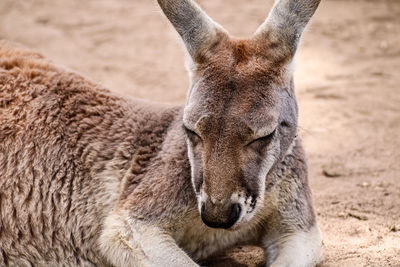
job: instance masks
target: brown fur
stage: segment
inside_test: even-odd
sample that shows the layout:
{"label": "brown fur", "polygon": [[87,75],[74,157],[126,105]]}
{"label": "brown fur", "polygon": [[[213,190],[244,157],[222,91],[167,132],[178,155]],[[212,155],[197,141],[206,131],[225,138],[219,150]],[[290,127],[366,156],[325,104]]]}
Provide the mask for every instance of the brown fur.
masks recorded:
{"label": "brown fur", "polygon": [[[168,129],[179,114],[179,109],[156,107],[142,103],[131,103],[113,95],[78,75],[50,64],[38,54],[12,44],[1,42],[0,48],[0,241],[3,258],[1,265],[19,259],[38,263],[43,262],[65,261],[72,265],[80,265],[86,261],[96,263],[102,262],[96,243],[101,230],[104,218],[116,203],[117,198],[125,199],[141,179],[140,173],[146,173],[149,166],[158,156]],[[105,170],[121,174],[116,181],[108,181],[95,176]],[[121,195],[112,200],[113,183],[120,183],[125,176]],[[151,196],[151,191],[145,191],[142,201]],[[144,213],[149,208],[142,204],[138,205]],[[160,197],[160,204],[165,205],[165,201]],[[141,190],[145,182],[135,189]],[[160,205],[158,213],[165,208]],[[178,156],[184,157],[184,150]]]}
{"label": "brown fur", "polygon": [[[185,224],[184,221],[199,220],[195,197],[190,181],[189,167],[181,124],[182,108],[163,108],[140,102],[130,102],[113,95],[78,75],[51,64],[39,55],[16,45],[2,42],[0,46],[0,179],[0,202],[1,206],[0,231],[2,265],[13,262],[39,264],[62,262],[69,265],[102,264],[106,261],[98,250],[96,244],[105,216],[116,206],[129,210],[132,216],[161,221],[163,225]],[[274,174],[267,185],[268,191],[297,191],[304,196],[293,199],[309,199],[309,191],[302,191],[307,185],[307,180],[299,180],[298,189],[277,189],[280,174]],[[117,173],[116,180],[100,178],[98,174],[106,171]],[[277,168],[284,172],[288,171],[285,165],[298,164],[289,162]],[[312,225],[314,216],[306,216],[312,220],[297,225]],[[278,187],[293,186],[289,180]],[[272,198],[268,209],[274,210],[275,205]],[[304,178],[304,166],[297,175]],[[119,192],[110,192],[114,188],[120,188]],[[222,166],[215,171],[223,170]]]}
{"label": "brown fur", "polygon": [[[159,0],[161,7],[182,36],[191,56],[192,85],[185,107],[169,107],[120,98],[77,74],[52,64],[40,55],[14,44],[0,41],[0,265],[23,266],[105,266],[194,266],[193,260],[200,261],[215,253],[239,244],[261,245],[265,250],[267,265],[314,265],[318,260],[320,244],[308,183],[305,156],[297,136],[297,108],[292,75],[288,66],[292,59],[284,40],[269,29],[254,38],[242,40],[230,38],[224,30],[210,19],[191,1]],[[305,6],[281,0],[271,18],[282,22],[280,13],[285,6],[296,10]],[[228,226],[226,222],[232,220],[232,204],[240,204],[240,216]],[[207,227],[203,222],[210,221],[227,230]],[[306,9],[306,19],[300,20],[300,27],[313,13]],[[309,6],[316,8],[316,1],[309,0]],[[304,245],[306,253],[299,253]],[[187,27],[195,22],[196,28]]]}

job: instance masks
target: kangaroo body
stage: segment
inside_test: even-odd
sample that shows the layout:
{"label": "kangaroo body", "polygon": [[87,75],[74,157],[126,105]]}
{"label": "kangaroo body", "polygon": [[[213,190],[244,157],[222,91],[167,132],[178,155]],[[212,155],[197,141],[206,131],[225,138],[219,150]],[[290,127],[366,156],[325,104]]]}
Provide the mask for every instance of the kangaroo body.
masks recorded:
{"label": "kangaroo body", "polygon": [[[54,65],[38,54],[14,44],[0,41],[0,266],[194,266],[213,254],[234,246],[249,244],[264,247],[267,266],[313,266],[319,261],[321,241],[312,206],[304,153],[300,142],[288,125],[296,125],[288,116],[274,131],[267,129],[267,138],[246,137],[241,123],[236,120],[242,113],[222,115],[218,109],[202,114],[193,103],[193,94],[199,100],[217,97],[212,93],[199,96],[204,82],[214,78],[198,61],[218,66],[217,60],[207,58],[206,54],[198,55],[195,41],[188,51],[197,63],[188,102],[184,107],[163,106],[116,96],[77,74]],[[236,70],[220,85],[216,94],[234,92],[229,103],[238,102],[249,89],[241,86],[240,78],[243,72],[237,65],[250,60],[254,46],[239,40],[228,44],[233,46]],[[214,121],[238,131],[228,135],[212,132]],[[232,107],[258,121],[269,116],[258,115],[241,104]],[[273,111],[276,100],[281,98],[271,93],[267,102]],[[226,51],[226,41],[218,41],[212,49]],[[279,84],[282,74],[263,73]],[[293,84],[290,78],[286,95],[293,100]],[[285,108],[285,113],[297,115],[296,108]],[[273,157],[265,157],[267,149],[277,154]],[[214,67],[212,72],[223,76],[220,68]],[[217,52],[219,61],[226,52]],[[220,104],[228,111],[231,104]],[[220,114],[221,121],[209,114]],[[269,118],[268,123],[277,120],[278,116]],[[244,164],[254,158],[256,163]],[[182,6],[193,8],[191,3]],[[205,111],[208,104],[201,105]]]}

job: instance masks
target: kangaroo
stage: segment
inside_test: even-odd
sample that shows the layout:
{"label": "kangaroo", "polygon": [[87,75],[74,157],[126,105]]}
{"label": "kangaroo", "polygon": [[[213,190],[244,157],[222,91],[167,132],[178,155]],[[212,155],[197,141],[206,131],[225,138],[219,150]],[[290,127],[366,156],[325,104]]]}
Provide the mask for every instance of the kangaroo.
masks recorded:
{"label": "kangaroo", "polygon": [[312,204],[304,152],[297,134],[298,111],[294,88],[292,65],[301,34],[321,0],[277,0],[268,17],[250,39],[231,38],[224,29],[210,18],[192,0],[158,0],[159,5],[182,38],[188,53],[188,66],[191,82],[186,104],[182,107],[163,106],[116,96],[77,74],[51,63],[38,54],[15,44],[2,41],[0,45],[0,266],[195,266],[212,255],[237,245],[255,245],[264,248],[266,266],[315,266],[321,258],[321,238]]}

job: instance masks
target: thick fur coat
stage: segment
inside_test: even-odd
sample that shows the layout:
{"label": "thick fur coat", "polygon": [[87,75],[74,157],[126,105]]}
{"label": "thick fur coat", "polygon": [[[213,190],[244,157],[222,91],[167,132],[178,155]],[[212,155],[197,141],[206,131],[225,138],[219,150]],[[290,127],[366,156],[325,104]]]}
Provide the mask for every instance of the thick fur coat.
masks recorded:
{"label": "thick fur coat", "polygon": [[[215,253],[237,245],[251,244],[263,247],[267,266],[313,266],[320,260],[321,239],[312,205],[304,153],[297,135],[297,105],[290,65],[301,32],[318,5],[319,0],[308,0],[299,4],[294,0],[282,0],[277,2],[271,14],[252,39],[240,40],[232,38],[191,1],[159,1],[160,5],[182,37],[190,55],[191,87],[186,105],[177,107],[157,105],[138,100],[129,100],[116,96],[80,75],[53,64],[39,54],[12,43],[0,41],[0,266],[193,266]],[[199,27],[186,29],[188,19]],[[285,26],[296,29],[284,31]]]}

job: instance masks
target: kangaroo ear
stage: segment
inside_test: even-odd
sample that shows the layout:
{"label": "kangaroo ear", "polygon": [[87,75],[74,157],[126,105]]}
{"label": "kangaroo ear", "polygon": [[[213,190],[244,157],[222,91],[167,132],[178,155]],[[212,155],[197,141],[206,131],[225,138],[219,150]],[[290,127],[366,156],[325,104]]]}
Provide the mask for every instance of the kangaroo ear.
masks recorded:
{"label": "kangaroo ear", "polygon": [[200,7],[190,0],[157,0],[164,13],[173,25],[182,38],[187,49],[193,60],[197,61],[202,52],[211,46],[220,39],[227,35],[224,29],[213,21]]}
{"label": "kangaroo ear", "polygon": [[274,45],[278,45],[278,49],[282,49],[280,54],[290,60],[294,57],[302,32],[313,15],[321,0],[276,0],[274,5],[269,15],[266,20],[258,29],[255,34],[255,38],[262,43],[262,40],[274,43]]}

